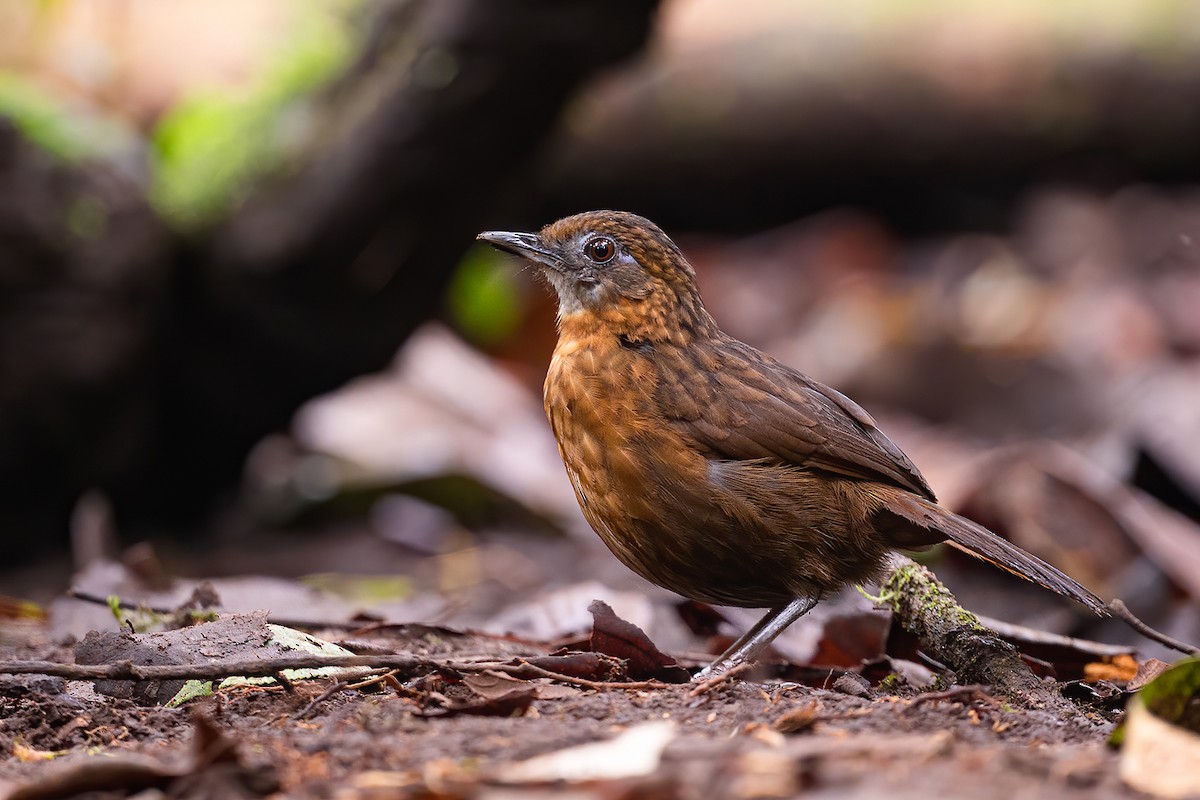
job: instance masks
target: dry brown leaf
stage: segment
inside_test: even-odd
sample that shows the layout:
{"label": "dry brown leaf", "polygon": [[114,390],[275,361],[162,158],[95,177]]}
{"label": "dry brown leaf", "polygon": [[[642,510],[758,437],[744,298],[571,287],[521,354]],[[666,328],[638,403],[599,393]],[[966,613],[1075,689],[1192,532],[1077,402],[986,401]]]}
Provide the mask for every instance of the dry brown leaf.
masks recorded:
{"label": "dry brown leaf", "polygon": [[1126,687],[1129,692],[1137,691],[1160,675],[1165,671],[1170,668],[1171,664],[1154,658],[1150,658],[1139,664],[1136,674]]}
{"label": "dry brown leaf", "polygon": [[1084,669],[1084,680],[1088,682],[1107,681],[1118,683],[1126,683],[1132,680],[1138,672],[1139,668],[1138,662],[1132,655],[1122,654],[1109,659],[1093,662],[1086,665]]}
{"label": "dry brown leaf", "polygon": [[824,710],[823,705],[818,700],[812,700],[795,707],[785,713],[775,720],[774,726],[777,731],[786,734],[797,733],[809,730],[820,715]]}
{"label": "dry brown leaf", "polygon": [[690,680],[691,676],[687,670],[679,666],[674,659],[659,650],[641,628],[618,617],[609,605],[599,600],[594,600],[588,607],[594,619],[590,642],[592,651],[605,654],[626,660],[628,674],[635,679],[655,678],[666,682],[681,683]]}

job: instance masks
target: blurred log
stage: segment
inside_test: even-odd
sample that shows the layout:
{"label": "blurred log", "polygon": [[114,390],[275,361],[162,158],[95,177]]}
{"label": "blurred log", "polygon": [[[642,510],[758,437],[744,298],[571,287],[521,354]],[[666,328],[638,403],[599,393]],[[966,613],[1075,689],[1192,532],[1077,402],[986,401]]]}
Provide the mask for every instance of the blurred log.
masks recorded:
{"label": "blurred log", "polygon": [[0,119],[0,532],[9,558],[64,538],[71,508],[82,489],[137,470],[151,451],[158,411],[155,400],[156,331],[165,312],[171,253],[170,235],[142,198],[141,189],[125,175],[98,164],[82,169],[59,162],[26,141],[5,121]]}
{"label": "blurred log", "polygon": [[901,229],[957,228],[996,229],[1006,224],[1013,203],[1036,177],[1108,188],[1142,180],[1194,180],[1200,177],[1200,105],[1188,101],[1200,91],[1200,58],[1192,10],[1133,5],[1120,20],[1083,13],[1073,4],[997,9],[909,5],[881,14],[853,2],[842,7],[765,1],[742,8],[735,23],[717,0],[690,0],[672,6],[650,57],[615,74],[580,98],[557,142],[555,157],[546,174],[545,218],[588,207],[633,208],[671,230],[756,230],[841,203],[878,211]]}
{"label": "blurred log", "polygon": [[[235,485],[247,450],[263,435],[286,427],[294,410],[307,399],[386,363],[405,336],[437,311],[452,269],[479,229],[504,220],[490,215],[498,205],[523,196],[522,176],[565,102],[585,77],[638,49],[647,37],[658,0],[440,0],[425,2],[383,2],[361,59],[329,97],[327,135],[300,169],[256,193],[226,221],[193,241],[175,241],[128,183],[114,188],[92,168],[72,168],[29,157],[32,147],[0,130],[0,286],[5,313],[0,332],[0,523],[13,545],[44,543],[43,533],[61,531],[73,497],[90,485],[112,494],[121,528],[196,520],[222,491]],[[64,231],[81,198],[94,197],[103,223],[86,237]]]}

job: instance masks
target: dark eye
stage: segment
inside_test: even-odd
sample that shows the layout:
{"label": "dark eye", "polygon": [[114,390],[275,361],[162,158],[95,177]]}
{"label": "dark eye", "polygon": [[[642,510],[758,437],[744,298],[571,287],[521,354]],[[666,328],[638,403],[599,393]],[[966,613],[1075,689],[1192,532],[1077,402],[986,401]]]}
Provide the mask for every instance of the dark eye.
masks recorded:
{"label": "dark eye", "polygon": [[616,245],[611,239],[600,237],[589,240],[585,245],[585,252],[589,258],[598,263],[605,263],[612,259],[616,252]]}

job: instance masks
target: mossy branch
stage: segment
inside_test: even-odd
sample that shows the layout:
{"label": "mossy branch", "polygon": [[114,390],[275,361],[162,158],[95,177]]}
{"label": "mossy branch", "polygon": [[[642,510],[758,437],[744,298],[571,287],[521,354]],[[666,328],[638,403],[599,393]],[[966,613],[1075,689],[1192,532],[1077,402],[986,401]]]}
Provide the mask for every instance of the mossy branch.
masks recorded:
{"label": "mossy branch", "polygon": [[960,683],[988,684],[995,692],[1022,706],[1062,711],[1074,715],[1080,713],[1078,709],[1030,671],[1015,647],[984,626],[976,615],[963,608],[952,594],[931,571],[907,558],[897,556],[894,560],[877,601],[891,609],[902,626],[917,637],[928,655],[953,669]]}

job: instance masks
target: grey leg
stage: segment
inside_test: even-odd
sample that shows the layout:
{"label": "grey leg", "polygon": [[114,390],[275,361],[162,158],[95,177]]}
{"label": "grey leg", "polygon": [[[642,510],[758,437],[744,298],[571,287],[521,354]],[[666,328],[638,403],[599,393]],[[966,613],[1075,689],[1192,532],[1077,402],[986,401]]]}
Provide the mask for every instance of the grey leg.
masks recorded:
{"label": "grey leg", "polygon": [[751,628],[734,642],[731,646],[708,666],[695,675],[693,680],[702,680],[719,675],[743,663],[753,661],[780,633],[813,608],[821,598],[817,595],[813,597],[800,597],[785,605],[772,608]]}

